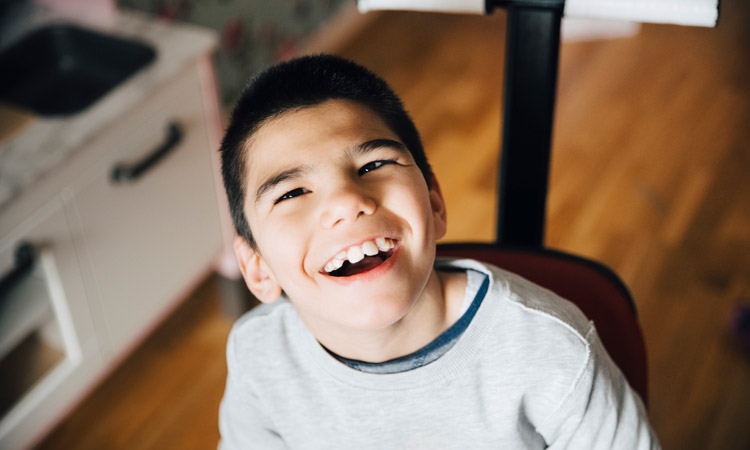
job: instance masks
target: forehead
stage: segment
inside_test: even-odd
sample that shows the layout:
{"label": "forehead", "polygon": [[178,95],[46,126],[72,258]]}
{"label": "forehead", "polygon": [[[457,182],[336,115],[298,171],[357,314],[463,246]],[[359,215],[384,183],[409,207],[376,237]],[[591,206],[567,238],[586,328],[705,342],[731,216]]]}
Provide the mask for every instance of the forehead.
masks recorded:
{"label": "forehead", "polygon": [[318,105],[289,111],[262,124],[246,144],[245,153],[246,183],[250,186],[258,185],[264,177],[287,166],[310,163],[317,159],[323,159],[338,155],[343,155],[345,150],[372,139],[385,138],[399,140],[396,136],[377,114],[365,106],[349,100],[330,100]]}

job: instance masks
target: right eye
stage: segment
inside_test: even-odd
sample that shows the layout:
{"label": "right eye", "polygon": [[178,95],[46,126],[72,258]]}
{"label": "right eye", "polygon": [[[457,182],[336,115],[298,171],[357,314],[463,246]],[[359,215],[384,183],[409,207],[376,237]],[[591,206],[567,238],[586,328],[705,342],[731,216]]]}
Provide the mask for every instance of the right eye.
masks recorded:
{"label": "right eye", "polygon": [[389,164],[394,164],[398,163],[394,160],[376,160],[366,164],[358,170],[359,175],[363,175],[366,173],[371,172],[378,169],[383,166]]}
{"label": "right eye", "polygon": [[275,200],[274,204],[277,204],[283,201],[293,198],[297,197],[306,193],[308,192],[303,188],[296,188],[282,195],[282,196]]}

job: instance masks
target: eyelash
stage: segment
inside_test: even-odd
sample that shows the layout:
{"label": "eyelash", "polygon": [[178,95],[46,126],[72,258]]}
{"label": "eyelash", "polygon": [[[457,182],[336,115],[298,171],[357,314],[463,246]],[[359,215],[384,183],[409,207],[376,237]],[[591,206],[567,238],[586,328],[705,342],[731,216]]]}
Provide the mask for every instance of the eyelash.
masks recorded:
{"label": "eyelash", "polygon": [[373,161],[364,165],[364,166],[357,171],[360,176],[377,169],[385,165],[392,164],[396,164],[397,162],[396,160],[392,160],[379,160]]}
{"label": "eyelash", "polygon": [[275,200],[274,204],[277,204],[285,200],[286,200],[302,195],[307,192],[306,191],[306,190],[302,188],[296,188],[284,194],[276,200]]}
{"label": "eyelash", "polygon": [[[378,160],[367,163],[358,170],[358,174],[360,176],[389,164],[397,164],[397,160]],[[302,195],[308,192],[305,188],[296,188],[284,194],[276,200],[274,201],[274,205],[279,203]]]}

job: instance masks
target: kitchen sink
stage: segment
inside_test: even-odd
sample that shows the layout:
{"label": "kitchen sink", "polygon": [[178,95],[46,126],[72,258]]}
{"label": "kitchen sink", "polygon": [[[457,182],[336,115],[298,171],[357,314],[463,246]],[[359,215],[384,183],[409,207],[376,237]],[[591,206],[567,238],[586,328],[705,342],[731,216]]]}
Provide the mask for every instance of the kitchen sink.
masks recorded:
{"label": "kitchen sink", "polygon": [[139,70],[151,63],[155,56],[155,51],[151,46],[133,40],[108,35],[70,24],[56,24],[43,27],[31,33],[15,44],[0,53],[0,101],[26,109],[43,116],[66,116],[82,111]]}

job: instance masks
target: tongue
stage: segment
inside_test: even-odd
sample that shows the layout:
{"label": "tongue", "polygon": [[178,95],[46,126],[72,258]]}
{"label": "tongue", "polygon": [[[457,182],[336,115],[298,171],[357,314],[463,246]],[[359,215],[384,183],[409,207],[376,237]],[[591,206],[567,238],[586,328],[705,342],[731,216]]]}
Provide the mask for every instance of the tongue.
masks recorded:
{"label": "tongue", "polygon": [[335,272],[335,276],[350,276],[369,271],[380,264],[385,260],[381,257],[376,255],[377,256],[367,256],[361,261],[355,264],[345,263],[344,266]]}

